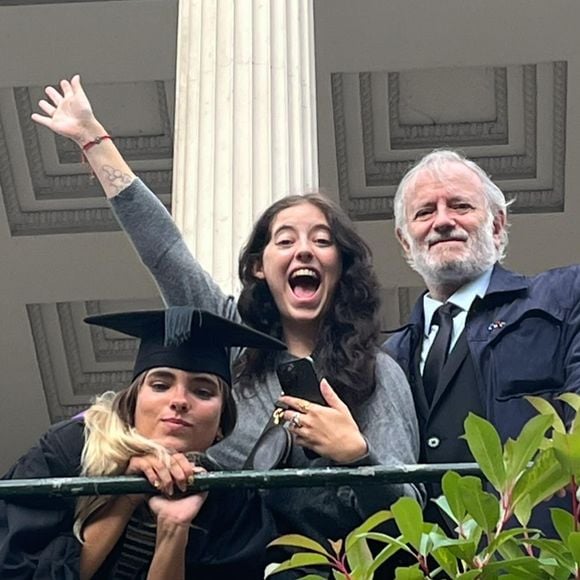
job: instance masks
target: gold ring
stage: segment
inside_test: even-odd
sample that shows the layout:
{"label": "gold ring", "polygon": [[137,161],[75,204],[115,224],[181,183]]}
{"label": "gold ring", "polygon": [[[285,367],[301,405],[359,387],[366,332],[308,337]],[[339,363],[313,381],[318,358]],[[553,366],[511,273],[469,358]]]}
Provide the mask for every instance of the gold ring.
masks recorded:
{"label": "gold ring", "polygon": [[302,426],[300,412],[295,412],[290,421],[290,424],[297,429],[300,429]]}
{"label": "gold ring", "polygon": [[187,485],[190,486],[194,483],[195,478],[194,474],[191,474],[187,479]]}
{"label": "gold ring", "polygon": [[307,413],[310,406],[311,406],[311,402],[309,401],[301,401],[298,406],[305,415]]}
{"label": "gold ring", "polygon": [[283,422],[284,416],[284,409],[278,408],[276,408],[273,413],[273,423],[276,425],[281,424],[279,423]]}

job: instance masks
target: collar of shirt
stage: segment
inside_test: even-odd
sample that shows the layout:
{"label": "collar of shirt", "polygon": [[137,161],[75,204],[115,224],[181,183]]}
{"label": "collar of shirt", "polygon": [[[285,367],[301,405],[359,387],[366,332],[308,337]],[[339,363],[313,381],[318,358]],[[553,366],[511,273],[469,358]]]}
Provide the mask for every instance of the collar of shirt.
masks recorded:
{"label": "collar of shirt", "polygon": [[[485,294],[489,285],[493,268],[491,268],[475,279],[462,287],[451,296],[448,301],[461,308],[461,312],[457,313],[453,320],[453,324],[452,333],[449,351],[453,349],[459,337],[464,329],[468,312],[476,296],[483,297]],[[437,333],[438,329],[438,325],[432,325],[432,319],[435,312],[443,303],[432,298],[427,293],[423,298],[424,320],[425,318],[424,331],[424,337],[420,355],[419,366],[421,374],[423,373],[425,362],[430,349]]]}
{"label": "collar of shirt", "polygon": [[[453,295],[449,297],[448,301],[457,306],[463,310],[457,316],[467,313],[476,297],[482,298],[485,294],[489,285],[493,268],[491,268],[479,275],[479,276],[456,291]],[[434,299],[428,293],[423,296],[424,323],[424,335],[426,339],[430,335],[432,319],[436,310],[444,303]]]}

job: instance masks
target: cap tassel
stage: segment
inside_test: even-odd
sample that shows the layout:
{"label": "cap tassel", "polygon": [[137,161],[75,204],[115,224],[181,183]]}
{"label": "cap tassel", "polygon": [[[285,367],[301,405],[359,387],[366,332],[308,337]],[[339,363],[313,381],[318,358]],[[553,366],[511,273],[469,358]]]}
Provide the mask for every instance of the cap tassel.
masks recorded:
{"label": "cap tassel", "polygon": [[173,347],[178,346],[189,339],[191,336],[191,328],[193,316],[195,310],[190,306],[179,306],[167,309],[165,313],[165,336],[164,345],[168,347]]}

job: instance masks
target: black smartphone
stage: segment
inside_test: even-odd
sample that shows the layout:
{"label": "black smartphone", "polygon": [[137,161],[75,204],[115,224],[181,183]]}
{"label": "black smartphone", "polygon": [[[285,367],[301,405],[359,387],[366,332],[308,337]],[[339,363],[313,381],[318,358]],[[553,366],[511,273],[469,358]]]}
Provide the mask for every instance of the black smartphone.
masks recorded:
{"label": "black smartphone", "polygon": [[299,398],[322,405],[328,406],[320,391],[320,382],[316,373],[312,359],[310,357],[306,357],[281,364],[277,367],[277,375],[284,394]]}

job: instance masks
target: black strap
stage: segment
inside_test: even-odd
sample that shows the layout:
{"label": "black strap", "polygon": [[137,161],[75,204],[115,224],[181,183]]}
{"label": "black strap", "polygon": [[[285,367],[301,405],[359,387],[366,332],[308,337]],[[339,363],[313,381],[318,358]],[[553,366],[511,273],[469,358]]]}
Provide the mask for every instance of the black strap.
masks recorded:
{"label": "black strap", "polygon": [[423,383],[427,400],[430,406],[431,405],[443,367],[447,359],[453,326],[453,318],[463,309],[449,302],[438,308],[433,317],[432,324],[438,324],[439,328],[428,354],[423,371]]}

